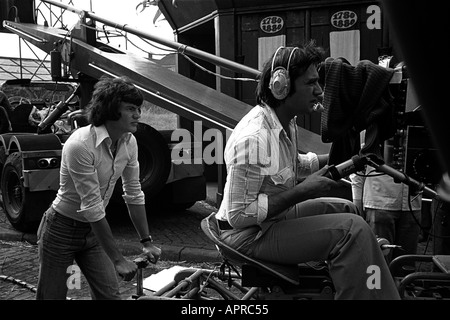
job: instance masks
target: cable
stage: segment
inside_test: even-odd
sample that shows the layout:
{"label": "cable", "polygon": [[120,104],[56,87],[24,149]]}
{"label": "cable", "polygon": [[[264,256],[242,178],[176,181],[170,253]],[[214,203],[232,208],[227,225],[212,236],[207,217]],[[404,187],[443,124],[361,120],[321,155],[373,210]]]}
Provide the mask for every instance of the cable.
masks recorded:
{"label": "cable", "polygon": [[0,279],[4,281],[10,282],[14,284],[17,284],[35,293],[37,292],[37,288],[36,287],[25,282],[19,279],[14,278],[10,276],[2,275],[0,275]]}
{"label": "cable", "polygon": [[[114,27],[114,31],[119,35],[125,38],[127,42],[128,42],[136,48],[140,50],[148,55],[151,54],[153,55],[154,53],[147,51],[143,49],[132,41],[125,35],[124,35],[122,30],[115,28]],[[155,48],[160,50],[165,51],[172,53],[175,53],[176,51],[172,49],[168,49],[166,48],[160,47],[152,43],[141,37],[137,36],[135,36],[139,39],[143,41],[149,45]],[[83,27],[89,28],[96,31],[100,33],[104,33],[106,38],[108,38],[108,32],[110,31],[105,30],[101,30],[98,28],[86,25],[87,24],[82,24]]]}
{"label": "cable", "polygon": [[[258,80],[249,78],[241,78],[224,76],[217,73],[213,72],[202,66],[194,61],[183,52],[185,51],[178,52],[174,50],[161,47],[158,46],[146,40],[141,37],[137,37],[149,45],[154,47],[157,49],[165,51],[172,53],[179,53],[191,63],[200,69],[208,73],[221,78],[230,80],[245,81],[251,81],[258,82]],[[154,54],[143,49],[128,38],[126,38],[127,41],[135,47],[140,50],[148,54]],[[117,32],[121,35],[125,37],[122,33],[121,31],[116,29]]]}
{"label": "cable", "polygon": [[[194,61],[184,53],[184,51],[177,51],[160,47],[146,40],[141,37],[137,37],[149,45],[154,47],[160,50],[166,51],[172,53],[179,53],[191,63],[198,68],[208,73],[221,78],[231,80],[243,81],[247,81],[258,82],[258,80],[250,78],[229,77],[213,72],[202,66]],[[123,34],[122,30],[115,28],[113,29],[127,40],[131,45],[149,55],[154,53],[145,50],[136,44]],[[95,30],[98,32],[104,32],[106,36],[106,32],[98,29],[99,28],[89,26],[84,24],[82,25]]]}
{"label": "cable", "polygon": [[[34,293],[38,292],[37,291],[37,288],[34,286],[19,279],[14,278],[10,276],[2,275],[0,275],[0,280],[7,281],[5,282],[10,282],[14,284],[20,285],[20,286],[33,292]],[[67,296],[66,300],[73,300],[72,298],[68,297]]]}
{"label": "cable", "polygon": [[251,81],[258,82],[258,80],[250,78],[243,78],[229,77],[218,74],[211,71],[193,61],[193,60],[183,53],[181,51],[180,54],[184,57],[190,62],[202,70],[208,73],[216,76],[222,78],[232,80],[247,81]]}

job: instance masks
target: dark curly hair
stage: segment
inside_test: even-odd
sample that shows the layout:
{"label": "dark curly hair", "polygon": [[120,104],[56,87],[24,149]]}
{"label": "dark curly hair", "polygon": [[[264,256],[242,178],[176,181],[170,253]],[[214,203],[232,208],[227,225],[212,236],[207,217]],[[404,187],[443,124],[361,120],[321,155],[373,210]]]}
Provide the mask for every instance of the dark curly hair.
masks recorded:
{"label": "dark curly hair", "polygon": [[121,102],[125,102],[134,104],[138,106],[141,106],[144,100],[141,91],[126,77],[111,78],[103,76],[95,85],[93,94],[87,109],[89,117],[89,122],[95,126],[101,126],[108,120],[117,121],[121,115],[118,109]]}
{"label": "dark curly hair", "polygon": [[[311,65],[315,65],[319,66],[323,61],[325,57],[325,52],[323,48],[316,46],[314,39],[301,46],[294,52],[288,69],[291,87],[290,86],[289,96],[295,93],[295,80],[305,72]],[[275,53],[271,57],[264,65],[258,80],[259,80],[256,90],[256,99],[258,104],[265,103],[273,108],[277,108],[280,104],[282,102],[274,97],[269,87],[272,70],[272,63]],[[289,56],[294,47],[288,47],[278,51],[278,52],[274,62],[274,69],[279,66],[287,67]]]}

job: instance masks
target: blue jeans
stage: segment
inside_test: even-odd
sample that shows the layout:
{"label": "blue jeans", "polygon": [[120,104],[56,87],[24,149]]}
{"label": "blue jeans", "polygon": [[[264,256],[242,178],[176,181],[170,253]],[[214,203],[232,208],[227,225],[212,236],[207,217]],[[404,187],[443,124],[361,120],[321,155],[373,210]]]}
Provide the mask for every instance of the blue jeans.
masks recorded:
{"label": "blue jeans", "polygon": [[92,299],[112,299],[121,300],[117,275],[113,264],[99,243],[89,224],[71,219],[60,214],[50,207],[44,214],[37,232],[40,268],[36,300],[51,299],[66,299],[68,288],[68,280],[71,273],[69,267],[73,265],[75,261],[89,284]]}

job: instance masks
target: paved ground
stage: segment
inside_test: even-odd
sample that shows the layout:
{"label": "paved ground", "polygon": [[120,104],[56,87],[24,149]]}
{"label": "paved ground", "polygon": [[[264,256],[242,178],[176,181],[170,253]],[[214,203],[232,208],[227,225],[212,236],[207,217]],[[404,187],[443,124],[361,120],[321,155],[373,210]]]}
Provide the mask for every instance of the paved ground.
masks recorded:
{"label": "paved ground", "polygon": [[[35,300],[35,295],[38,278],[38,263],[37,246],[23,241],[8,241],[0,240],[0,301],[5,300]],[[164,269],[175,266],[194,267],[212,269],[214,262],[198,262],[172,261],[162,260],[155,265],[151,265],[142,271],[145,278]],[[90,300],[88,285],[83,275],[81,273],[81,280],[79,288],[69,290],[67,296],[69,300]],[[120,289],[123,299],[129,299],[136,294],[136,278],[129,282],[122,281],[120,284]],[[127,257],[132,259],[137,256],[131,255]]]}

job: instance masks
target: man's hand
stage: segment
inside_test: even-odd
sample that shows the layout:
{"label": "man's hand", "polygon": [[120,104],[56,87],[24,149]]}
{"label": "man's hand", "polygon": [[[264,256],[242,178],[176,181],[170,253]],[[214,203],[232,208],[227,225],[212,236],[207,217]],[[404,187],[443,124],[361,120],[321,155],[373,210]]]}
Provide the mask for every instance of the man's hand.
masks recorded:
{"label": "man's hand", "polygon": [[144,245],[143,250],[144,254],[146,255],[148,260],[152,263],[156,264],[157,260],[158,261],[161,254],[161,249],[150,243]]}
{"label": "man's hand", "polygon": [[339,186],[340,184],[332,179],[325,176],[328,171],[329,166],[325,164],[325,166],[312,174],[308,176],[298,185],[308,190],[311,197],[316,196],[320,196],[325,195],[332,189]]}
{"label": "man's hand", "polygon": [[122,259],[117,263],[115,265],[116,270],[119,275],[126,281],[131,281],[134,277],[137,271],[137,265],[132,261],[126,259]]}

